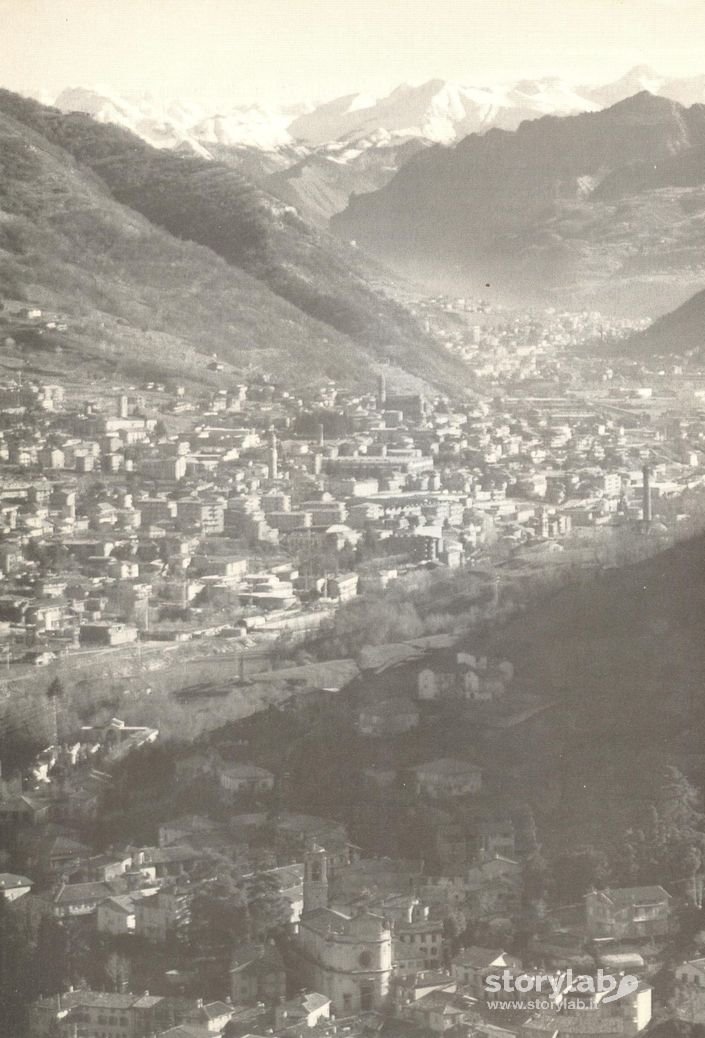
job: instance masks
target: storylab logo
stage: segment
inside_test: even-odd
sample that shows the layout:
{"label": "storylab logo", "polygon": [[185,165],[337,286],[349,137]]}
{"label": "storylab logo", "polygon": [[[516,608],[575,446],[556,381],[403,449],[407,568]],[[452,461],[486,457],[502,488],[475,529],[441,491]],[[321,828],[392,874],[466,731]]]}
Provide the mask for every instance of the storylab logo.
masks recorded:
{"label": "storylab logo", "polygon": [[571,969],[554,973],[533,972],[529,973],[519,973],[506,969],[500,973],[487,975],[484,982],[485,991],[490,1008],[533,1010],[546,1010],[561,1007],[571,1009],[583,1009],[594,1008],[616,1002],[635,992],[640,984],[638,978],[628,974],[615,975],[599,969],[593,974],[576,973]]}

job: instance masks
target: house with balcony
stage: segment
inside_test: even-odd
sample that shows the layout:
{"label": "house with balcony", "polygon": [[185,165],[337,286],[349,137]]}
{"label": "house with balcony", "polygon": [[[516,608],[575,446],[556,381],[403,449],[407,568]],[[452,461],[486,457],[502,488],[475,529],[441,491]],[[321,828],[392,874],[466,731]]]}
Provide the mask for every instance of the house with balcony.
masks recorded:
{"label": "house with balcony", "polygon": [[598,938],[635,939],[665,936],[670,932],[672,909],[672,896],[659,885],[610,889],[591,892],[585,895],[586,928],[590,936]]}

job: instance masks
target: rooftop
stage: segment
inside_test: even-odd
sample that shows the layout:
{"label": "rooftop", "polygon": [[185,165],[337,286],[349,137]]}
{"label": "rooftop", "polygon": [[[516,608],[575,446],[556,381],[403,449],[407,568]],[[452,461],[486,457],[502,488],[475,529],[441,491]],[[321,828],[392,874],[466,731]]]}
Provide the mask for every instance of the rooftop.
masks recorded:
{"label": "rooftop", "polygon": [[32,887],[33,881],[24,876],[7,873],[0,873],[0,891],[8,890],[12,890],[24,887]]}
{"label": "rooftop", "polygon": [[594,891],[584,896],[591,897],[596,893],[604,895],[617,907],[660,904],[665,900],[671,900],[671,896],[660,884],[651,886],[620,888],[607,888],[601,891]]}

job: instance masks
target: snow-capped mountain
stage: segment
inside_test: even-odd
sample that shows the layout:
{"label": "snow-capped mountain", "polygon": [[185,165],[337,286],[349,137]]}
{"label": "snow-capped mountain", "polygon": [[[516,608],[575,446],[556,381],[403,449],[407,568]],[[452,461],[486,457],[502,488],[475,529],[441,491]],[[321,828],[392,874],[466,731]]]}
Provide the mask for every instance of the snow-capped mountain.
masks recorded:
{"label": "snow-capped mountain", "polygon": [[113,123],[131,131],[151,145],[160,148],[188,148],[203,157],[211,157],[208,145],[219,145],[255,148],[272,152],[293,142],[286,127],[304,106],[284,110],[253,105],[228,109],[214,113],[195,103],[176,101],[163,102],[149,95],[129,99],[99,91],[80,88],[70,88],[62,92],[53,103],[63,112],[79,111],[88,114],[101,123]]}
{"label": "snow-capped mountain", "polygon": [[235,109],[226,114],[217,114],[208,116],[197,123],[191,130],[192,135],[200,142],[206,145],[217,145],[259,148],[268,152],[292,144],[292,139],[287,130],[292,115],[273,109],[265,109],[258,106],[251,106],[247,108]]}
{"label": "snow-capped mountain", "polygon": [[649,67],[644,65],[634,67],[622,77],[612,83],[597,87],[583,87],[580,92],[593,101],[601,108],[607,107],[643,91],[662,96],[686,106],[705,102],[705,75],[683,78],[673,78],[663,77]]}
{"label": "snow-capped mountain", "polygon": [[81,112],[89,115],[101,123],[112,123],[131,131],[151,145],[160,148],[179,148],[185,146],[197,154],[208,157],[208,153],[191,131],[192,126],[205,117],[197,105],[175,101],[163,103],[146,94],[133,100],[98,91],[81,88],[70,88],[63,91],[55,100],[54,105],[64,112]]}
{"label": "snow-capped mountain", "polygon": [[417,85],[405,84],[380,97],[352,93],[315,106],[302,104],[278,107],[224,105],[217,113],[188,102],[159,100],[150,95],[124,98],[105,90],[65,89],[54,102],[63,112],[82,111],[100,122],[121,125],[155,147],[185,150],[202,157],[226,162],[290,205],[294,205],[307,220],[325,226],[330,216],[344,209],[350,195],[382,188],[413,153],[430,145],[452,146],[467,135],[497,128],[513,131],[523,122],[548,115],[566,116],[603,109],[645,90],[687,105],[705,100],[705,76],[670,80],[643,66],[637,66],[613,83],[579,87],[557,78],[542,78],[501,84],[470,86],[435,78]]}
{"label": "snow-capped mountain", "polygon": [[557,79],[546,79],[495,87],[472,87],[440,80],[431,80],[418,86],[403,84],[381,99],[373,100],[360,95],[350,95],[336,99],[300,116],[289,125],[289,133],[300,141],[316,145],[339,139],[348,139],[382,130],[396,137],[419,137],[436,143],[451,144],[469,133],[482,132],[496,126],[513,130],[522,120],[546,114],[571,114],[599,107],[597,103],[576,93],[571,87]]}
{"label": "snow-capped mountain", "polygon": [[210,146],[249,147],[269,151],[300,145],[314,148],[342,141],[348,144],[362,138],[367,146],[415,138],[434,143],[451,144],[469,134],[494,128],[515,129],[521,121],[547,115],[567,115],[602,109],[646,89],[686,105],[705,101],[705,75],[683,79],[670,79],[639,65],[611,84],[579,87],[557,78],[544,78],[487,86],[471,86],[434,78],[419,85],[403,84],[378,99],[362,94],[349,94],[315,106],[266,107],[259,105],[224,107],[218,112],[207,111],[200,105],[180,101],[162,102],[149,95],[126,99],[104,91],[79,88],[65,89],[54,102],[62,111],[84,111],[99,121],[120,124],[157,147],[188,147],[205,156]]}

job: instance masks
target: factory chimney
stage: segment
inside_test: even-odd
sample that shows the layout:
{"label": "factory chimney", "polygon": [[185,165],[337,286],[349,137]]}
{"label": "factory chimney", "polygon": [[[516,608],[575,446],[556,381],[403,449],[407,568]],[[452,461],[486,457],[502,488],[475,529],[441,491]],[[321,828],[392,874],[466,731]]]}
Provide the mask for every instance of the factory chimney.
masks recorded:
{"label": "factory chimney", "polygon": [[378,378],[377,405],[379,410],[384,409],[387,397],[386,386],[386,379],[384,374],[380,374]]}
{"label": "factory chimney", "polygon": [[270,441],[269,460],[269,473],[270,479],[275,480],[278,478],[279,473],[278,456],[277,441],[276,434],[272,432]]}

